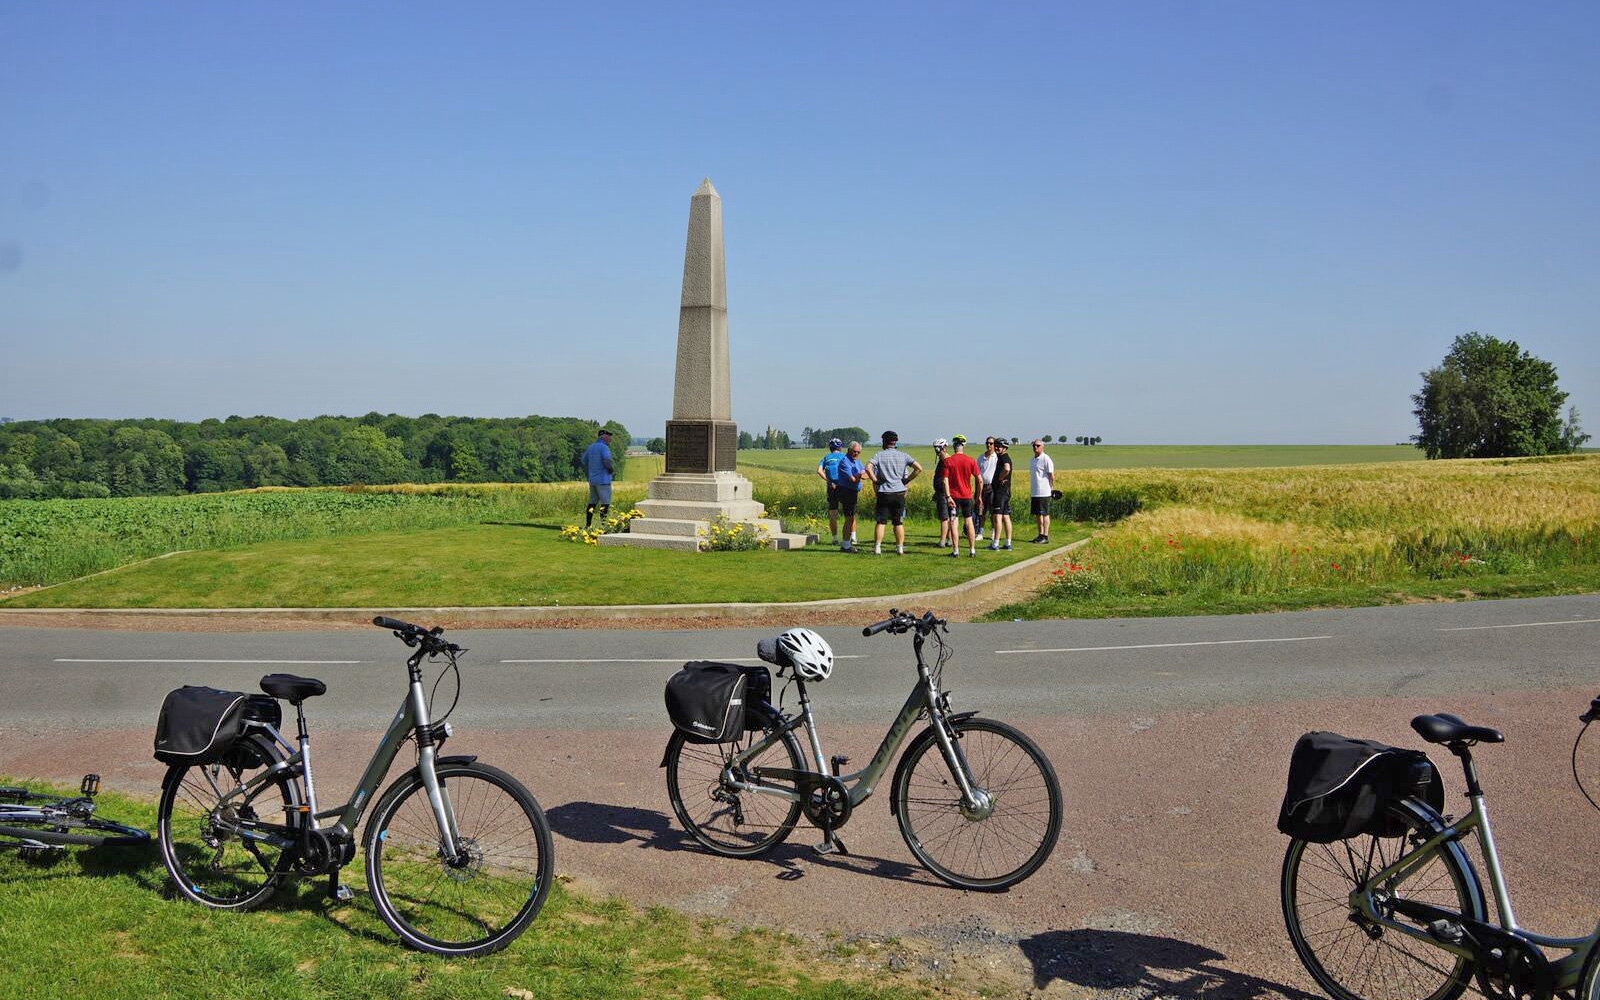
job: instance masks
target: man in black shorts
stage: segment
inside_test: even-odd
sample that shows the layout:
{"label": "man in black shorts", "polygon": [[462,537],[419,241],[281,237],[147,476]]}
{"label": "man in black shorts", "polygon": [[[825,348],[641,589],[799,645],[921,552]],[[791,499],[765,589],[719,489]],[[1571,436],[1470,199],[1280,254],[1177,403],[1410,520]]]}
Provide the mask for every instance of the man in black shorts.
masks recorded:
{"label": "man in black shorts", "polygon": [[[1011,498],[1012,465],[1007,438],[996,435],[993,473],[988,491],[989,495],[989,512],[992,518],[993,533],[989,550],[1012,549]],[[1002,531],[1004,535],[1004,544],[1001,544]]]}
{"label": "man in black shorts", "polygon": [[851,441],[836,469],[835,488],[834,493],[837,499],[839,512],[843,519],[843,533],[842,552],[854,552],[856,517],[861,483],[866,473],[866,467],[860,460],[862,447],[859,441]]}

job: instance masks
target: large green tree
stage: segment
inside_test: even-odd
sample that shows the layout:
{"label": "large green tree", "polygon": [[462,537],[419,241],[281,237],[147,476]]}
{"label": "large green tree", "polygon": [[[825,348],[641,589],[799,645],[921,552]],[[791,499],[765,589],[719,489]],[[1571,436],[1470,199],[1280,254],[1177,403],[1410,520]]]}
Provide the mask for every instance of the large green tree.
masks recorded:
{"label": "large green tree", "polygon": [[1412,439],[1430,459],[1543,455],[1571,451],[1571,446],[1564,436],[1560,410],[1568,394],[1559,390],[1555,366],[1521,349],[1515,341],[1504,341],[1474,332],[1456,338],[1441,365],[1422,373],[1423,386],[1412,398],[1420,430]]}

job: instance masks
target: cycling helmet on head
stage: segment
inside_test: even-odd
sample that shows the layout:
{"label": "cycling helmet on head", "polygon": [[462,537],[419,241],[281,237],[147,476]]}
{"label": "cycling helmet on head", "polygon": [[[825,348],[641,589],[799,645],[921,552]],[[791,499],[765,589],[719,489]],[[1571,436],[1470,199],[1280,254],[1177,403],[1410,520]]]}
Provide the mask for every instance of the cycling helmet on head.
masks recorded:
{"label": "cycling helmet on head", "polygon": [[828,447],[832,450],[837,451],[843,449],[844,445],[841,439],[836,437],[829,440]]}
{"label": "cycling helmet on head", "polygon": [[826,641],[814,631],[804,628],[795,628],[784,631],[778,638],[778,646],[793,667],[797,677],[807,681],[822,681],[830,677],[834,663],[834,655]]}

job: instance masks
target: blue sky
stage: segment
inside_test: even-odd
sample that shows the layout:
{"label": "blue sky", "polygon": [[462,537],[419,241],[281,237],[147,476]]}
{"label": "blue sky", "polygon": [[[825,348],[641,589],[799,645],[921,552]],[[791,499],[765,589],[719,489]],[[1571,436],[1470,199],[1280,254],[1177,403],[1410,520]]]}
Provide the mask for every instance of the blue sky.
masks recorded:
{"label": "blue sky", "polygon": [[726,213],[734,415],[743,427],[855,424],[920,440],[953,433],[1097,433],[1109,443],[1392,442],[1414,431],[1408,396],[1457,334],[1475,330],[1514,340],[1557,365],[1572,401],[1599,427],[1600,77],[1593,54],[1600,7],[1592,3],[637,4],[0,3],[0,414],[14,417],[362,413],[552,414],[622,419],[635,433],[656,434],[668,413],[688,199],[705,175],[722,191]]}

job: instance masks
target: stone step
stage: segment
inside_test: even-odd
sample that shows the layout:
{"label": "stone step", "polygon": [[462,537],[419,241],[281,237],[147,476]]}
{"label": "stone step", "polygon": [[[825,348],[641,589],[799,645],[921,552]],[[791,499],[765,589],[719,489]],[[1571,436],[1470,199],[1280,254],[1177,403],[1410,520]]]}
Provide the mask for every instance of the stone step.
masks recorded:
{"label": "stone step", "polygon": [[698,537],[701,530],[707,526],[709,522],[698,520],[676,519],[653,517],[641,517],[630,522],[629,532],[636,534],[677,535]]}
{"label": "stone step", "polygon": [[805,547],[808,543],[815,544],[818,536],[793,533],[777,533],[771,536],[773,547],[778,550],[791,550]]}
{"label": "stone step", "polygon": [[598,540],[601,546],[652,548],[686,551],[698,551],[699,539],[693,536],[637,533],[631,532],[625,533],[605,534]]}
{"label": "stone step", "polygon": [[645,499],[635,505],[646,517],[677,520],[712,520],[719,515],[726,515],[731,522],[748,521],[764,518],[765,508],[761,503],[751,500],[740,500],[713,502],[661,499]]}

